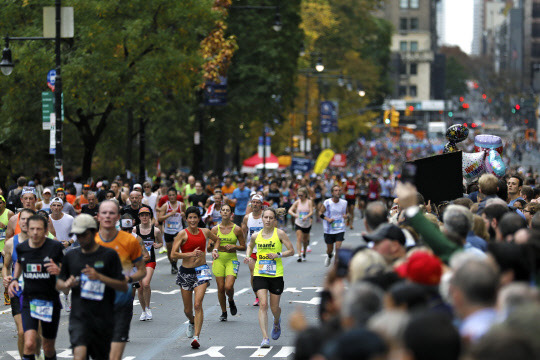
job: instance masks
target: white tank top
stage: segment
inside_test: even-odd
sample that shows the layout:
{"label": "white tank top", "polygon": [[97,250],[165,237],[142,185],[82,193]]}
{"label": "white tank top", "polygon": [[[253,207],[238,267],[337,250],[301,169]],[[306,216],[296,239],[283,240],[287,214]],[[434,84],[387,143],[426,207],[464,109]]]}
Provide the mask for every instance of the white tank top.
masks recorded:
{"label": "white tank top", "polygon": [[[246,240],[246,246],[250,245],[251,238],[253,234],[258,232],[263,229],[262,212],[260,218],[256,219],[253,217],[253,213],[249,213],[247,223],[248,232],[248,236]],[[257,252],[255,246],[253,252]]]}
{"label": "white tank top", "polygon": [[41,210],[45,210],[50,213],[50,203],[48,203],[46,204],[43,200],[42,202],[42,206]]}
{"label": "white tank top", "polygon": [[[164,227],[164,233],[173,235],[177,233],[183,229],[182,219],[182,215],[180,213],[176,213],[165,220],[163,225]],[[176,209],[173,209],[169,201],[167,201],[167,212],[165,213],[170,213],[174,211]],[[180,205],[178,202],[176,210],[180,210]]]}
{"label": "white tank top", "polygon": [[297,212],[299,216],[295,220],[295,224],[303,228],[307,228],[311,226],[311,221],[312,221],[311,217],[306,217],[309,213],[309,207],[310,209],[309,202],[311,200],[307,200],[303,203],[300,201],[297,208]]}
{"label": "white tank top", "polygon": [[341,198],[336,204],[331,198],[324,201],[324,204],[326,211],[324,215],[329,218],[335,219],[330,225],[326,220],[323,220],[324,233],[329,234],[333,234],[345,232],[345,220],[343,216],[346,214],[347,205],[347,201]]}

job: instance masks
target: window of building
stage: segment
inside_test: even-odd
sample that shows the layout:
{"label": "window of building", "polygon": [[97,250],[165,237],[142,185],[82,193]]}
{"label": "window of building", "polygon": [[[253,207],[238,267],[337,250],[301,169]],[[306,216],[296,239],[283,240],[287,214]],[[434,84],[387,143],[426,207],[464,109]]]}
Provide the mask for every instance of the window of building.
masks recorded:
{"label": "window of building", "polygon": [[407,64],[404,62],[400,62],[400,66],[399,71],[400,75],[406,75],[407,73]]}
{"label": "window of building", "polygon": [[418,51],[418,42],[416,41],[411,41],[410,46],[410,51],[413,52],[414,52]]}
{"label": "window of building", "polygon": [[407,50],[407,42],[405,41],[400,41],[400,51],[402,52],[406,52]]}
{"label": "window of building", "polygon": [[419,0],[409,0],[409,4],[410,8],[414,9],[418,9],[419,7]]}
{"label": "window of building", "polygon": [[409,87],[409,95],[412,97],[416,97],[417,95],[417,86],[415,85],[413,85]]}
{"label": "window of building", "polygon": [[409,0],[400,0],[400,8],[405,9],[407,9],[409,6]]}
{"label": "window of building", "polygon": [[417,63],[411,63],[410,66],[410,75],[417,75]]}
{"label": "window of building", "polygon": [[408,21],[407,20],[409,19],[405,18],[400,18],[400,30],[407,30],[408,26],[407,25]]}
{"label": "window of building", "polygon": [[411,18],[410,21],[410,30],[418,30],[419,26],[419,23],[418,18]]}
{"label": "window of building", "polygon": [[405,86],[400,85],[399,88],[399,97],[403,97],[407,95],[407,87]]}

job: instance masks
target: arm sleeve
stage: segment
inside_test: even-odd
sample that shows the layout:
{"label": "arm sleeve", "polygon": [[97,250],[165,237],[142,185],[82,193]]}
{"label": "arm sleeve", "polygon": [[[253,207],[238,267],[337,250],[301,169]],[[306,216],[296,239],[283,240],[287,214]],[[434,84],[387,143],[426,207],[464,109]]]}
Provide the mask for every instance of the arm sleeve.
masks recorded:
{"label": "arm sleeve", "polygon": [[[418,208],[411,208],[406,210],[407,221],[413,228],[416,231],[421,235],[424,241],[433,251],[440,258],[447,264],[453,253],[461,249],[458,245],[449,240],[440,230],[437,226],[428,220],[421,212]],[[417,213],[413,213],[415,209]]]}

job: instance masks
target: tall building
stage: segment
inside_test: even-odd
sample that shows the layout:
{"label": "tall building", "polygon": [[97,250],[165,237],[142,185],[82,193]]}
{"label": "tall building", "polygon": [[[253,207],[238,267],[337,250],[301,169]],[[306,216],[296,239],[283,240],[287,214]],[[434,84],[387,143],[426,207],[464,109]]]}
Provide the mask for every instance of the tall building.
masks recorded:
{"label": "tall building", "polygon": [[474,0],[473,11],[473,37],[471,49],[471,55],[481,55],[482,51],[482,45],[484,25],[485,21],[484,14],[484,4],[488,0]]}
{"label": "tall building", "polygon": [[445,40],[445,28],[446,24],[445,17],[445,10],[446,0],[440,0],[436,5],[436,22],[437,42],[437,46],[439,47],[443,45]]}

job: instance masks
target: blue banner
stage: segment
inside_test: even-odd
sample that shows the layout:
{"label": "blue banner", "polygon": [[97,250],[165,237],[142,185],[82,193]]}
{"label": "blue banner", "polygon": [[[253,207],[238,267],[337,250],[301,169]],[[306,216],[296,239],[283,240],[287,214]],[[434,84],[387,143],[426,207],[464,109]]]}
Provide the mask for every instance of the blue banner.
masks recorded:
{"label": "blue banner", "polygon": [[308,172],[312,167],[312,161],[309,159],[294,157],[292,159],[291,166],[291,170],[293,171]]}
{"label": "blue banner", "polygon": [[334,101],[320,101],[320,132],[323,133],[338,132],[338,103]]}
{"label": "blue banner", "polygon": [[208,82],[205,84],[204,101],[205,105],[216,106],[223,106],[227,104],[227,77],[220,77],[220,83],[212,82]]}

